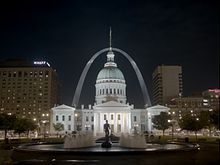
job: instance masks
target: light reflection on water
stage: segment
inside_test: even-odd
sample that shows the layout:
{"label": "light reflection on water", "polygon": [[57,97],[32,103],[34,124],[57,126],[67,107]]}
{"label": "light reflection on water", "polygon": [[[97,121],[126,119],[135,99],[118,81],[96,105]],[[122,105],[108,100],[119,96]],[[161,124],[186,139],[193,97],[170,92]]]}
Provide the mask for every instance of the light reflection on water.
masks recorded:
{"label": "light reflection on water", "polygon": [[135,148],[127,148],[121,147],[117,144],[113,144],[112,148],[103,148],[102,149],[101,144],[97,144],[93,147],[81,148],[77,148],[67,149],[63,148],[63,144],[35,144],[37,145],[22,146],[19,148],[23,149],[41,151],[78,151],[85,152],[89,151],[94,152],[111,152],[130,151],[147,151],[166,150],[172,150],[181,149],[185,147],[184,145],[172,144],[146,144],[146,148],[141,149]]}

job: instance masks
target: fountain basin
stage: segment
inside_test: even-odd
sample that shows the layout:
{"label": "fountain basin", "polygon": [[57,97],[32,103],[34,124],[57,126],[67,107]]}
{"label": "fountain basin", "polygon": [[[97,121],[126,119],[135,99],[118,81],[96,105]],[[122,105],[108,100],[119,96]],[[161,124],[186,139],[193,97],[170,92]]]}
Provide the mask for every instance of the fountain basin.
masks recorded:
{"label": "fountain basin", "polygon": [[146,156],[154,154],[173,153],[181,152],[198,151],[199,147],[198,145],[179,143],[168,143],[164,144],[154,143],[147,143],[145,148],[133,148],[119,147],[119,143],[115,143],[111,148],[102,148],[100,144],[96,143],[94,147],[78,148],[71,149],[69,148],[63,148],[64,145],[60,143],[40,143],[36,144],[24,144],[19,146],[13,150],[12,158],[14,162],[21,162],[25,165],[25,162],[34,162],[45,163],[52,162],[76,160],[82,160],[86,161],[87,159],[91,160],[97,160],[101,157],[105,156],[109,157],[110,156],[121,156],[126,155],[133,156],[142,155]]}

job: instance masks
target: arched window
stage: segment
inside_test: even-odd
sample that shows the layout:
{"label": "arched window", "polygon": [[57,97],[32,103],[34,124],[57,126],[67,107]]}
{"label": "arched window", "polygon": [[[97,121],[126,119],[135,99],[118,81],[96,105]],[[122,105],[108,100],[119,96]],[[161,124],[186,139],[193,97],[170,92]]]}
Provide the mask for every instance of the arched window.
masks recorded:
{"label": "arched window", "polygon": [[113,114],[111,114],[111,120],[115,119],[113,118]]}

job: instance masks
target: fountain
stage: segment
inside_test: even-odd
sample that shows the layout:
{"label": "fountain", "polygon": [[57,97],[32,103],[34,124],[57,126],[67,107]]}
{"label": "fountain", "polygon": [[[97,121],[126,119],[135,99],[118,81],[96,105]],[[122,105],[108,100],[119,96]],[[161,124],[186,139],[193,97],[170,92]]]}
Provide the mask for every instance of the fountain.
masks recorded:
{"label": "fountain", "polygon": [[82,134],[78,133],[79,134],[66,135],[64,142],[64,144],[63,148],[81,148],[94,146],[94,144],[93,137],[91,133],[85,134],[86,133]]}
{"label": "fountain", "polygon": [[147,146],[146,142],[145,137],[143,134],[139,134],[135,133],[137,134],[122,134],[120,138],[119,144],[121,147],[134,148],[146,148]]}
{"label": "fountain", "polygon": [[[178,151],[198,151],[199,147],[198,145],[179,143],[162,143],[164,144],[156,143],[146,143],[145,138],[143,134],[122,134],[118,143],[115,143],[112,145],[110,137],[107,129],[106,128],[105,136],[105,140],[100,146],[100,143],[94,143],[94,139],[92,134],[80,134],[66,135],[64,143],[39,143],[25,144],[21,145],[14,149],[12,156],[13,162],[20,164],[30,164],[35,163],[44,164],[59,164],[71,162],[80,162],[95,163],[99,161],[106,164],[106,159],[109,159],[109,156],[113,156],[117,159],[121,159],[120,156],[127,156],[135,158],[144,154],[144,158],[155,153],[156,155],[166,153],[178,153]],[[109,160],[110,162],[113,160]]]}

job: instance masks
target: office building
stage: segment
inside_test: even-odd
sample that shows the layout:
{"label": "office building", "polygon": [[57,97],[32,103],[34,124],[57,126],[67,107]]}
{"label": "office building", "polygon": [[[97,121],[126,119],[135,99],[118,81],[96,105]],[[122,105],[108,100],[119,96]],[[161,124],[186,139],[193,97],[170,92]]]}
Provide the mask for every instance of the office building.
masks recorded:
{"label": "office building", "polygon": [[160,65],[162,66],[158,66],[154,71],[152,76],[153,80],[153,85],[152,83],[153,89],[153,104],[156,105],[158,104],[162,105],[166,105],[169,101],[169,100],[182,94],[182,67],[180,66],[170,66]]}
{"label": "office building", "polygon": [[59,84],[56,70],[51,67],[48,62],[44,61],[37,61],[15,60],[6,60],[0,62],[0,113],[14,114],[19,117],[32,119],[34,121],[39,125],[39,127],[43,124],[49,123],[49,110],[55,105],[59,103]]}

